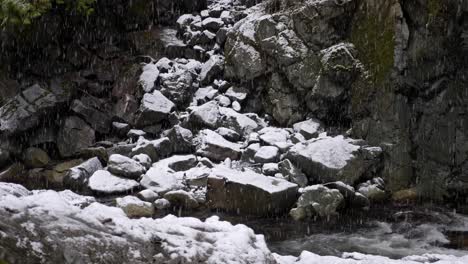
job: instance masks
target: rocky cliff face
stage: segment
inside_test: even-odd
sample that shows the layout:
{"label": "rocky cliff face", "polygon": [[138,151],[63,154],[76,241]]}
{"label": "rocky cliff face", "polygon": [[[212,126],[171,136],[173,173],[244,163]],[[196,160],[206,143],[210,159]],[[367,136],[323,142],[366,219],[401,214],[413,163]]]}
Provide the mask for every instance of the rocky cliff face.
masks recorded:
{"label": "rocky cliff face", "polygon": [[385,150],[385,168],[383,174],[393,191],[418,185],[422,195],[442,194],[454,188],[464,192],[466,152],[465,145],[464,113],[466,108],[464,86],[465,55],[464,33],[466,21],[466,3],[458,1],[362,1],[271,1],[257,7],[248,18],[237,24],[229,33],[226,46],[226,77],[241,81],[258,95],[258,100],[263,102],[263,110],[271,115],[280,125],[287,125],[303,118],[309,114],[344,130],[352,127],[352,135],[382,146]]}

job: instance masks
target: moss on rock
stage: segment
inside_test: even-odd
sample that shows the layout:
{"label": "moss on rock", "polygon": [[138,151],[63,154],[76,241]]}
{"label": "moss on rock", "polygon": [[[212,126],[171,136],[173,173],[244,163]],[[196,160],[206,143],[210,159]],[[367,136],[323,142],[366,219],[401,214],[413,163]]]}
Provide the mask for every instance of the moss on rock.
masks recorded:
{"label": "moss on rock", "polygon": [[369,0],[361,2],[358,8],[350,37],[351,41],[355,46],[359,53],[359,57],[369,72],[372,82],[377,85],[382,83],[392,70],[394,63],[395,35],[395,31],[394,27],[395,23],[394,8],[395,1],[386,1]]}

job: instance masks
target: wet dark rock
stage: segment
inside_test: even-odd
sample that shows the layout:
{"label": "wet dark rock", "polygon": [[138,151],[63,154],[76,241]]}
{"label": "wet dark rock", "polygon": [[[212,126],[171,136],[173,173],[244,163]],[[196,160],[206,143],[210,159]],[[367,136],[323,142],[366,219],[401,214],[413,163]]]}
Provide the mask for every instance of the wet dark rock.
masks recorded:
{"label": "wet dark rock", "polygon": [[95,141],[95,131],[84,121],[78,117],[74,116],[70,116],[65,119],[62,126],[59,131],[57,141],[57,146],[61,156],[64,157],[70,157],[75,155],[80,152],[80,150],[87,148],[93,145]]}
{"label": "wet dark rock", "polygon": [[111,129],[111,118],[109,114],[110,110],[105,100],[102,100],[91,96],[87,96],[82,98],[81,100],[74,100],[71,105],[71,110],[90,124],[93,129],[98,132],[105,134],[109,133]]}
{"label": "wet dark rock", "polygon": [[285,178],[301,187],[305,187],[308,183],[308,179],[306,175],[289,160],[287,158],[279,163],[278,164],[278,170]]}
{"label": "wet dark rock", "polygon": [[200,75],[200,80],[201,84],[208,84],[212,82],[218,76],[223,73],[224,69],[224,57],[220,55],[212,55],[209,60],[202,65],[202,69]]}
{"label": "wet dark rock", "polygon": [[43,150],[38,148],[29,148],[25,150],[24,155],[24,163],[27,167],[32,168],[41,168],[47,166],[50,161],[49,155]]}

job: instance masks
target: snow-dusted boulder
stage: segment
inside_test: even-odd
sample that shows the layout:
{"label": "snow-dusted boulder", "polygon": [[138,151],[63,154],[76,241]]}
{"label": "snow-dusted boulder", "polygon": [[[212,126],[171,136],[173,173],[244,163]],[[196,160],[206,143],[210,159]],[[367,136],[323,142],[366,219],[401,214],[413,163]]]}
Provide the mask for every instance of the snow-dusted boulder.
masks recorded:
{"label": "snow-dusted boulder", "polygon": [[308,179],[306,175],[289,160],[287,158],[279,163],[278,164],[278,169],[281,174],[287,179],[292,182],[297,184],[301,187],[305,187],[308,183]]}
{"label": "snow-dusted boulder", "polygon": [[257,163],[265,163],[278,162],[280,155],[279,149],[277,147],[271,146],[263,146],[258,150],[254,156],[254,161]]}
{"label": "snow-dusted boulder", "polygon": [[265,144],[269,145],[273,145],[277,143],[286,142],[288,138],[289,134],[290,133],[286,130],[282,128],[268,127],[266,127],[258,131],[260,140]]}
{"label": "snow-dusted boulder", "polygon": [[297,202],[297,207],[291,210],[290,215],[296,220],[301,220],[312,217],[316,215],[325,218],[332,216],[337,214],[337,210],[342,204],[343,206],[344,199],[342,195],[339,191],[334,189],[330,189],[322,185],[312,185],[314,186],[309,186],[303,189],[302,193]]}
{"label": "snow-dusted boulder", "polygon": [[137,115],[136,122],[137,125],[142,127],[155,124],[163,120],[168,118],[169,114],[175,109],[175,104],[166,97],[159,91],[155,91],[152,93],[147,93],[144,95]]}
{"label": "snow-dusted boulder", "polygon": [[235,170],[219,165],[213,169],[208,179],[207,201],[209,206],[213,208],[218,208],[239,213],[262,215],[275,214],[284,212],[290,209],[296,200],[298,187],[296,184],[280,179],[259,174],[252,171],[241,171]]}
{"label": "snow-dusted boulder", "polygon": [[193,209],[198,207],[199,205],[198,201],[196,200],[192,194],[183,190],[177,190],[175,191],[171,191],[164,194],[164,198],[170,202],[172,206],[182,207],[188,209]]}
{"label": "snow-dusted boulder", "polygon": [[210,57],[210,59],[203,64],[202,67],[200,74],[200,80],[201,84],[208,84],[212,82],[219,75],[223,73],[224,69],[224,56],[218,55],[214,55]]}
{"label": "snow-dusted boulder", "polygon": [[194,107],[193,106],[192,111],[189,116],[189,121],[193,126],[198,127],[217,128],[218,122],[220,115],[219,107],[216,102],[210,101],[200,106]]}
{"label": "snow-dusted boulder", "polygon": [[177,155],[159,161],[153,164],[153,167],[148,170],[141,180],[140,183],[142,186],[155,192],[161,195],[166,193],[170,191],[182,189],[184,188],[184,174],[179,174],[175,172],[187,170],[196,165],[196,157],[193,155]]}
{"label": "snow-dusted boulder", "polygon": [[197,154],[201,156],[209,158],[216,161],[222,161],[229,157],[232,160],[236,160],[240,158],[241,152],[241,145],[228,141],[214,131],[207,129],[201,131],[195,140],[197,143]]}
{"label": "snow-dusted boulder", "polygon": [[321,133],[323,129],[321,125],[318,121],[311,119],[305,121],[299,122],[293,125],[293,128],[295,132],[299,133],[304,136],[306,140],[312,139],[313,138],[318,137],[319,133]]}
{"label": "snow-dusted boulder", "polygon": [[108,165],[107,169],[113,174],[121,176],[132,179],[137,179],[146,172],[146,168],[135,160],[118,154],[114,154],[109,157]]}
{"label": "snow-dusted boulder", "polygon": [[374,151],[370,148],[361,146],[362,142],[341,136],[332,137],[323,135],[318,138],[297,144],[290,149],[286,155],[289,160],[295,164],[308,176],[310,180],[322,182],[342,181],[348,184],[354,184],[359,178],[370,173],[374,172],[375,168],[379,166],[381,151]]}
{"label": "snow-dusted boulder", "polygon": [[88,180],[96,171],[104,169],[100,160],[96,157],[88,160],[79,165],[72,168],[68,171],[64,178],[64,187],[77,191],[84,191],[88,189]]}
{"label": "snow-dusted boulder", "polygon": [[122,209],[128,217],[132,218],[135,217],[135,218],[142,217],[151,217],[154,213],[155,211],[153,206],[152,203],[143,201],[134,196],[124,196],[126,197],[118,198],[116,199],[116,203],[117,207]]}
{"label": "snow-dusted boulder", "polygon": [[98,170],[89,178],[88,187],[94,192],[104,194],[116,194],[129,192],[139,187],[139,183],[134,180],[122,178],[111,174],[110,172],[103,170]]}

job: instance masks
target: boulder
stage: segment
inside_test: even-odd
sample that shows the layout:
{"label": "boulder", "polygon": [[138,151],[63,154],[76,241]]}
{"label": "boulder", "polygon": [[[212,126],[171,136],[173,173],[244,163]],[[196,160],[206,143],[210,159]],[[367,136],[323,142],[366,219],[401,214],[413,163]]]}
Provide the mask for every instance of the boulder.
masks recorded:
{"label": "boulder", "polygon": [[213,86],[206,86],[208,87],[203,87],[198,89],[195,93],[195,101],[200,105],[208,102],[212,100],[217,96],[219,95],[219,91],[218,90],[213,88]]}
{"label": "boulder", "polygon": [[116,175],[131,179],[137,179],[146,172],[146,168],[138,162],[133,159],[124,156],[119,154],[114,154],[109,157],[108,166],[108,171]]}
{"label": "boulder", "polygon": [[213,129],[217,127],[219,118],[220,118],[220,113],[218,104],[214,101],[210,101],[200,106],[193,107],[191,112],[189,116],[189,122],[195,127],[205,127]]}
{"label": "boulder", "polygon": [[359,184],[358,188],[357,186],[357,191],[369,199],[369,201],[373,203],[377,203],[385,201],[388,197],[387,193],[385,192],[383,184],[383,180],[379,178],[375,178],[371,180],[364,183]]}
{"label": "boulder", "polygon": [[291,182],[298,184],[298,186],[302,187],[306,187],[308,183],[308,179],[306,175],[289,160],[287,158],[279,163],[278,164],[278,169],[281,174],[287,179]]}
{"label": "boulder", "polygon": [[41,149],[32,147],[27,149],[26,149],[24,153],[24,163],[27,167],[32,168],[40,168],[44,167],[49,164],[50,159],[47,153]]}
{"label": "boulder", "polygon": [[105,134],[109,133],[111,129],[111,116],[109,115],[110,111],[108,103],[104,100],[90,96],[86,96],[81,98],[81,100],[74,100],[71,105],[71,109],[74,113],[82,118],[95,130],[100,133]]}
{"label": "boulder", "polygon": [[224,95],[226,96],[233,101],[242,102],[246,99],[249,92],[246,88],[237,86],[233,86],[229,88],[228,88]]}
{"label": "boulder", "polygon": [[116,122],[112,122],[112,129],[117,135],[121,137],[126,136],[129,131],[130,131],[131,127],[130,125],[126,123]]}
{"label": "boulder", "polygon": [[147,189],[140,191],[137,195],[138,198],[144,201],[149,202],[153,202],[159,198],[159,195],[155,192],[151,190]]}
{"label": "boulder", "polygon": [[102,164],[99,159],[95,157],[88,160],[77,166],[71,168],[67,173],[64,178],[63,182],[65,187],[78,192],[84,192],[88,190],[88,182],[90,177],[97,171],[103,169]]}
{"label": "boulder", "polygon": [[163,132],[162,135],[164,137],[168,137],[172,144],[172,150],[173,152],[178,154],[183,153],[191,153],[193,149],[192,138],[193,140],[193,135],[191,131],[178,125],[175,125],[175,126],[168,130]]}
{"label": "boulder", "polygon": [[126,193],[133,191],[139,187],[139,183],[134,180],[122,178],[111,174],[110,172],[103,170],[98,170],[89,178],[88,185],[89,189],[94,192],[101,194],[106,194],[106,195]]}
{"label": "boulder", "polygon": [[136,145],[131,145],[130,151],[128,151],[132,154],[128,156],[134,156],[140,154],[145,154],[149,156],[153,162],[155,162],[162,158],[169,156],[173,151],[172,149],[173,145],[171,141],[166,137],[164,137],[159,139],[150,141],[145,139],[141,138],[137,141]]}
{"label": "boulder", "polygon": [[241,154],[241,145],[228,141],[214,131],[207,129],[201,131],[195,140],[196,144],[196,153],[201,156],[217,161],[222,161],[228,158],[235,160],[239,159]]}
{"label": "boulder", "polygon": [[310,180],[322,182],[342,181],[347,184],[353,184],[362,177],[373,171],[373,169],[380,164],[381,149],[377,150],[370,156],[369,148],[360,146],[361,142],[341,136],[332,137],[328,136],[322,136],[305,142],[298,143],[291,148],[286,155],[289,160],[295,164],[307,175]]}
{"label": "boulder", "polygon": [[167,199],[162,198],[160,199],[155,200],[154,205],[158,210],[164,210],[170,208],[171,204],[170,203]]}
{"label": "boulder", "polygon": [[265,175],[269,176],[273,176],[278,173],[279,173],[279,168],[277,163],[264,163],[262,167],[262,173]]}
{"label": "boulder", "polygon": [[280,142],[286,142],[290,133],[286,130],[281,128],[270,127],[266,127],[258,131],[260,140],[265,144],[268,145],[273,145]]}
{"label": "boulder", "polygon": [[137,114],[136,120],[136,124],[141,127],[156,124],[164,120],[167,120],[169,115],[175,108],[175,104],[166,97],[159,91],[155,91],[152,93],[146,93],[143,97],[140,107]]}
{"label": "boulder", "polygon": [[219,120],[219,125],[233,130],[243,136],[249,135],[250,133],[254,132],[260,128],[256,121],[244,114],[239,113],[230,108],[223,107],[219,107],[219,110],[221,117]]}
{"label": "boulder", "polygon": [[53,93],[43,88],[37,84],[35,84],[22,92],[2,106],[0,108],[0,133],[6,135],[10,135],[26,131],[39,125],[43,118],[53,114],[62,101]]}
{"label": "boulder", "polygon": [[151,93],[154,89],[156,81],[158,78],[160,73],[158,68],[156,64],[150,63],[149,63],[144,65],[142,70],[143,70],[142,74],[140,75],[139,82],[144,92],[149,93]]}
{"label": "boulder", "polygon": [[183,190],[178,190],[174,191],[171,191],[164,194],[164,198],[169,201],[171,205],[188,209],[194,209],[198,207],[199,205],[198,201],[194,198],[192,194]]}
{"label": "boulder", "polygon": [[299,133],[304,136],[305,139],[307,140],[318,137],[319,133],[321,133],[323,129],[322,128],[321,123],[312,119],[310,119],[305,121],[299,122],[293,125],[293,128],[296,133]]}
{"label": "boulder", "polygon": [[155,211],[153,206],[152,203],[143,201],[134,196],[124,196],[126,197],[118,198],[116,200],[116,205],[117,207],[122,209],[129,218],[152,217]]}
{"label": "boulder", "polygon": [[312,217],[316,215],[323,218],[328,218],[337,214],[337,209],[344,203],[344,199],[341,193],[337,190],[330,189],[322,185],[312,185],[314,186],[309,186],[303,189],[302,193],[297,202],[297,207],[291,211],[291,215],[293,216],[296,221],[305,219],[303,217]]}
{"label": "boulder", "polygon": [[194,93],[196,88],[193,86],[194,78],[192,73],[188,69],[179,67],[174,67],[174,70],[167,73],[160,74],[159,88],[158,88],[161,93],[171,101],[176,104],[177,107],[185,106],[191,102]]}
{"label": "boulder", "polygon": [[296,200],[298,187],[297,185],[284,180],[263,175],[250,171],[241,171],[235,170],[219,165],[214,168],[208,178],[207,202],[210,208],[215,208],[222,209],[242,214],[267,215],[272,215],[281,213],[289,210]]}
{"label": "boulder", "polygon": [[151,168],[152,162],[151,158],[147,155],[142,153],[142,154],[135,155],[131,158],[136,161],[147,169]]}
{"label": "boulder", "polygon": [[263,146],[258,150],[254,156],[254,161],[257,163],[265,163],[278,162],[280,154],[279,150],[277,147],[271,146]]}
{"label": "boulder", "polygon": [[241,138],[241,136],[235,131],[227,128],[221,127],[216,130],[216,131],[218,134],[222,136],[226,139],[233,142],[239,141]]}
{"label": "boulder", "polygon": [[224,26],[224,22],[220,19],[218,18],[208,17],[202,21],[202,27],[216,33],[220,28]]}
{"label": "boulder", "polygon": [[59,131],[57,141],[57,145],[59,152],[62,157],[69,157],[73,156],[77,154],[83,149],[87,148],[94,144],[95,140],[95,131],[84,121],[78,117],[74,116],[70,116],[65,119]]}
{"label": "boulder", "polygon": [[223,73],[224,69],[224,57],[220,55],[214,55],[210,57],[210,59],[203,64],[202,67],[200,74],[200,80],[201,84],[209,84],[214,81],[214,79]]}

